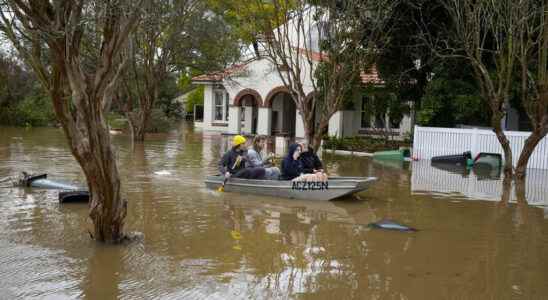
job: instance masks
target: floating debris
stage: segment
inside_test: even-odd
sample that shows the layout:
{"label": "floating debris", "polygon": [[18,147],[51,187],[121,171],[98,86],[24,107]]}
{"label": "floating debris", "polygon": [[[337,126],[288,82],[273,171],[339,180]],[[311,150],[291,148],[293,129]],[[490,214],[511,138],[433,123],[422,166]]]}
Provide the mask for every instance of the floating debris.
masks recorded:
{"label": "floating debris", "polygon": [[368,227],[378,229],[382,229],[399,231],[410,232],[414,232],[418,231],[417,229],[404,225],[403,225],[391,220],[382,220],[380,221],[368,224]]}

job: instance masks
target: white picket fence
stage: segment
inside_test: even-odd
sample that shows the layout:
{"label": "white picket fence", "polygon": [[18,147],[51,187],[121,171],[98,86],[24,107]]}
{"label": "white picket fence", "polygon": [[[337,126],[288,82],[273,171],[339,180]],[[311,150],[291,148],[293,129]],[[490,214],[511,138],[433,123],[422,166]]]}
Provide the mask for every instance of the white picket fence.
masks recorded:
{"label": "white picket fence", "polygon": [[[420,159],[431,159],[433,156],[457,154],[467,151],[471,151],[473,157],[481,152],[498,153],[503,155],[502,149],[495,135],[491,130],[474,129],[439,128],[415,126],[414,130],[413,151],[413,157]],[[548,169],[548,138],[545,137],[537,146],[530,159],[528,164],[528,168],[537,169]],[[520,154],[526,139],[530,134],[530,132],[525,132],[505,131],[512,149],[513,157],[513,165],[516,166]]]}

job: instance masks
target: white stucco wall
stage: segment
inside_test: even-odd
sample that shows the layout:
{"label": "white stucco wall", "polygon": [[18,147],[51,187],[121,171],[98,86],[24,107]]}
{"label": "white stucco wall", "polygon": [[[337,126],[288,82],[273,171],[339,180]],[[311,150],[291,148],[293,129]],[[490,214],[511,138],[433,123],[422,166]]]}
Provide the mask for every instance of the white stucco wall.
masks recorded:
{"label": "white stucco wall", "polygon": [[304,125],[303,119],[299,111],[296,114],[296,120],[295,137],[298,138],[305,138],[305,134]]}
{"label": "white stucco wall", "polygon": [[[229,77],[224,79],[222,83],[228,92],[230,97],[230,104],[233,105],[235,96],[243,89],[252,89],[258,92],[264,102],[268,94],[273,88],[284,86],[283,82],[280,78],[279,74],[274,65],[266,58],[261,59],[255,60],[246,65],[245,70]],[[308,76],[310,67],[309,67],[307,62],[303,61],[303,79],[304,89],[307,94],[313,91],[313,87],[310,77]]]}
{"label": "white stucco wall", "polygon": [[[211,131],[228,132],[228,122],[224,121],[214,121],[214,91],[220,88],[212,84],[208,84],[204,86],[204,108],[203,123],[202,128],[205,130]],[[220,125],[227,125],[225,126],[218,126]]]}
{"label": "white stucco wall", "polygon": [[[239,120],[235,121],[231,116],[242,115],[232,108],[229,117],[230,129],[226,127],[213,126],[212,123],[220,123],[213,121],[214,107],[214,96],[212,87],[215,83],[207,83],[204,95],[204,129],[208,130],[227,131],[231,132],[237,130],[243,133],[252,133],[252,118],[258,118],[256,129],[258,134],[270,134],[273,128],[271,123],[273,116],[272,112],[277,112],[277,123],[275,127],[279,130],[283,129],[283,124],[287,122],[286,109],[282,100],[274,99],[272,109],[263,107],[254,109],[246,105],[245,114],[245,121],[241,124],[236,124]],[[248,62],[243,69],[224,79],[220,83],[228,93],[230,106],[234,105],[235,96],[244,89],[256,90],[264,104],[269,93],[275,88],[284,86],[283,82],[278,71],[269,59],[264,57]],[[329,134],[339,136],[351,136],[358,135],[361,128],[361,103],[354,111],[343,111],[337,114],[329,125]],[[310,68],[314,68],[316,64],[311,67],[304,54],[299,54],[301,58],[302,80],[306,94],[311,93],[313,88],[310,76]],[[295,137],[304,137],[304,128],[301,116],[297,111],[295,118]],[[405,116],[400,125],[400,134],[410,131],[413,125],[413,121],[409,116]],[[304,48],[304,40],[297,41],[297,35],[291,37],[294,45]],[[309,13],[305,17],[305,26],[315,26],[315,21],[309,18]],[[291,21],[284,26],[295,34],[296,30],[295,25]]]}
{"label": "white stucco wall", "polygon": [[272,110],[268,108],[261,107],[257,110],[259,110],[258,115],[258,119],[259,121],[257,125],[257,133],[261,135],[270,135],[271,133]]}

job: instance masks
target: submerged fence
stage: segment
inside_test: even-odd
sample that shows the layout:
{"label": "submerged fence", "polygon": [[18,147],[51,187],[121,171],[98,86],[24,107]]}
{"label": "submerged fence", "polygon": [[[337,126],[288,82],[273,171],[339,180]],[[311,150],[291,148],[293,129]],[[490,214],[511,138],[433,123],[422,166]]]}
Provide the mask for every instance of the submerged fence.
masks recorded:
{"label": "submerged fence", "polygon": [[[481,152],[498,153],[503,155],[502,149],[493,131],[482,129],[467,129],[445,128],[439,128],[415,126],[414,130],[413,151],[413,156],[419,159],[430,159],[434,156],[443,155],[458,154],[467,151],[471,151],[473,157]],[[548,139],[546,136],[537,146],[530,159],[528,164],[528,168],[539,169],[548,169]],[[513,165],[516,166],[526,139],[530,134],[530,132],[525,132],[505,131],[509,140],[513,155]]]}

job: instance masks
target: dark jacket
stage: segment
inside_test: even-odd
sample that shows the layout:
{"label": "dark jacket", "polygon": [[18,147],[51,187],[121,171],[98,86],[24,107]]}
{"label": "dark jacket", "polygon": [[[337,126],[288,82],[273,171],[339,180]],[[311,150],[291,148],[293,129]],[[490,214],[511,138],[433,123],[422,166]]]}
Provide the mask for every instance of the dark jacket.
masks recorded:
{"label": "dark jacket", "polygon": [[282,179],[287,180],[291,180],[299,176],[303,171],[302,165],[300,160],[294,160],[293,155],[296,150],[299,146],[298,144],[293,144],[289,146],[289,150],[287,156],[283,160],[281,165],[282,169]]}
{"label": "dark jacket", "polygon": [[[227,171],[234,174],[241,170],[245,168],[245,151],[239,149],[235,151],[235,148],[231,148],[229,151],[224,154],[219,164],[219,171],[223,176]],[[237,165],[236,163],[239,155],[241,157],[241,161]]]}
{"label": "dark jacket", "polygon": [[310,148],[309,146],[308,151],[304,152],[300,155],[299,160],[301,162],[303,169],[303,173],[313,173],[315,169],[316,170],[323,169],[323,166],[321,161],[317,155],[316,155],[311,147]]}

